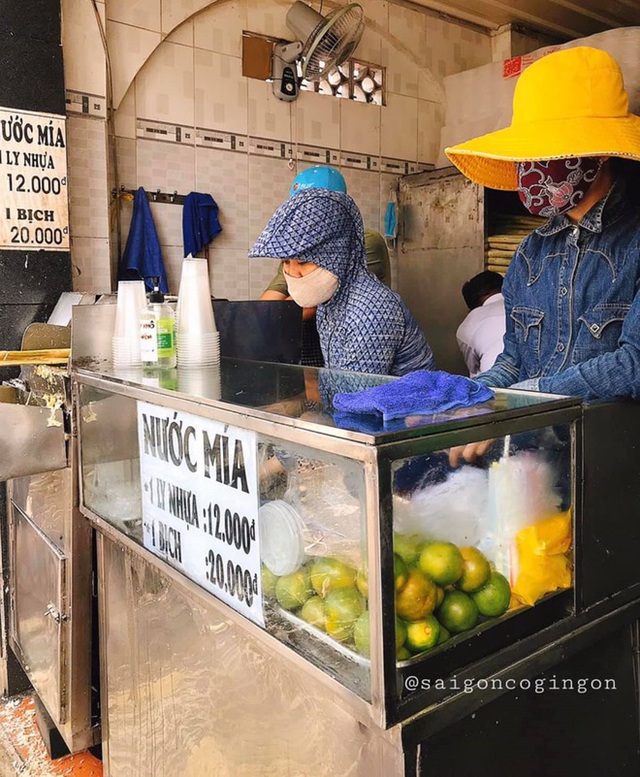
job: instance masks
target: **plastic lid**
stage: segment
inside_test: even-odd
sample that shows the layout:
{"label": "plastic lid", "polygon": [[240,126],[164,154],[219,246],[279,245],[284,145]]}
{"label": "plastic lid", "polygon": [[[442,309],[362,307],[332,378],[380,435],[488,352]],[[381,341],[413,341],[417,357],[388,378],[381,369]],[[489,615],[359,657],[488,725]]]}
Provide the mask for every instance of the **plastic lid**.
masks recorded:
{"label": "plastic lid", "polygon": [[280,499],[265,503],[259,510],[260,532],[260,540],[262,556],[262,561],[272,574],[279,576],[290,574],[294,572],[301,566],[305,557],[303,535],[303,524],[299,514],[287,503]]}

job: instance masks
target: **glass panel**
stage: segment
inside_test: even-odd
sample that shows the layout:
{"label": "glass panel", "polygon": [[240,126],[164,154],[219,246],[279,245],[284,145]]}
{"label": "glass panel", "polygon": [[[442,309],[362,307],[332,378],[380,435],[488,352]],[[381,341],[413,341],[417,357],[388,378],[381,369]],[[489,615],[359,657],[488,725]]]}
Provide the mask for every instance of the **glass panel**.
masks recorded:
{"label": "glass panel", "polygon": [[393,462],[393,517],[398,657],[398,666],[410,666],[443,651],[572,585],[572,438],[570,425],[559,425],[507,436],[492,441],[486,454],[472,463],[451,467],[448,449]]}
{"label": "glass panel", "polygon": [[363,698],[369,699],[369,619],[366,596],[366,579],[362,577],[366,547],[365,481],[362,466],[348,459],[293,445],[263,438],[260,447],[261,494],[260,525],[266,627],[307,659],[321,667]]}
{"label": "glass panel", "polygon": [[[366,700],[370,698],[370,676],[368,655],[369,623],[362,587],[367,582],[357,578],[366,553],[365,479],[362,465],[349,459],[258,436],[258,460],[260,504],[259,517],[264,622],[266,630]],[[135,400],[80,385],[80,418],[81,464],[84,505],[141,545],[143,541],[141,484]]]}

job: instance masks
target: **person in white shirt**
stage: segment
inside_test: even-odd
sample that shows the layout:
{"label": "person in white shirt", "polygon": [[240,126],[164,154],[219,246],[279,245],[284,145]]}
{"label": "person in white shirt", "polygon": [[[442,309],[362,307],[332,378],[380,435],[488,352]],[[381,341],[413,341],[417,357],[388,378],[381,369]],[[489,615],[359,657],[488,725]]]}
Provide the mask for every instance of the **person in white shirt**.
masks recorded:
{"label": "person in white shirt", "polygon": [[491,271],[483,271],[462,285],[462,295],[470,311],[457,330],[456,337],[471,378],[493,366],[496,359],[503,349],[503,338],[505,331],[505,314],[504,299],[501,293],[503,278],[499,273]]}

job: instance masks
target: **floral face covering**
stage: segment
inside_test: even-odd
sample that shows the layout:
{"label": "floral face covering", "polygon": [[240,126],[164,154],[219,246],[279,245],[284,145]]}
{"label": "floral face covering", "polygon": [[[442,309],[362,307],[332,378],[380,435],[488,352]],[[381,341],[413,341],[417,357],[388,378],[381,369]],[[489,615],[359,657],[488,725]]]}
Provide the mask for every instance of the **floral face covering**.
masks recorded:
{"label": "floral face covering", "polygon": [[598,157],[585,157],[555,160],[527,162],[517,162],[516,167],[518,178],[518,193],[521,201],[530,213],[548,218],[571,210],[577,206],[584,197],[595,179],[604,161]]}

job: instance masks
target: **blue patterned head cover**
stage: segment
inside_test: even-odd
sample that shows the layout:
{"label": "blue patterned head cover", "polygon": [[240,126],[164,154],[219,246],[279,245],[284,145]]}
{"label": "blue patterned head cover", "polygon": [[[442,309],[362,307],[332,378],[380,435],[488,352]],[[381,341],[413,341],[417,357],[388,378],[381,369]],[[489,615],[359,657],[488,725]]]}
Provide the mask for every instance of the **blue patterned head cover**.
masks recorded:
{"label": "blue patterned head cover", "polygon": [[301,191],[281,205],[276,211],[250,251],[249,257],[292,259],[313,263],[327,270],[343,281],[353,275],[357,270],[366,268],[366,257],[364,245],[364,232],[361,214],[352,198],[346,194],[318,188]]}

